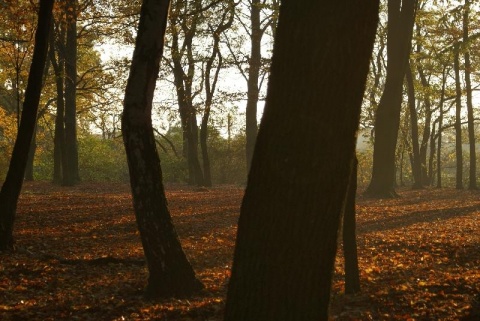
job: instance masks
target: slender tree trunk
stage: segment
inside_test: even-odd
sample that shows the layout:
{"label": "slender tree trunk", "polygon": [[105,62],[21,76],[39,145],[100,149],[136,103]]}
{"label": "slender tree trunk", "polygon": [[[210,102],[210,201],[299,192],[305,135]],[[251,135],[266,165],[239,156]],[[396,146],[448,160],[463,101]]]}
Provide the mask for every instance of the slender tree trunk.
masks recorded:
{"label": "slender tree trunk", "polygon": [[357,175],[358,161],[356,157],[354,159],[352,169],[346,200],[343,221],[343,246],[345,262],[345,294],[352,294],[360,292],[360,276],[359,272],[356,235],[356,211],[355,206],[357,187]]}
{"label": "slender tree trunk", "polygon": [[428,184],[433,187],[434,181],[434,170],[433,166],[435,155],[435,148],[436,146],[435,141],[436,129],[436,125],[434,122],[430,136],[430,141],[429,146],[430,148],[428,166]]}
{"label": "slender tree trunk", "polygon": [[417,4],[417,0],[390,0],[388,3],[388,23],[387,46],[387,71],[385,87],[376,113],[375,126],[375,136],[372,175],[371,181],[367,189],[366,194],[372,197],[393,197],[397,195],[394,188],[395,174],[395,155],[400,119],[400,113],[402,101],[403,83],[410,53],[414,22]]}
{"label": "slender tree trunk", "polygon": [[210,160],[208,152],[208,147],[207,143],[208,137],[208,116],[204,115],[202,119],[202,123],[200,131],[200,142],[202,157],[203,164],[204,184],[206,186],[212,186],[211,167]]}
{"label": "slender tree trunk", "polygon": [[442,187],[442,175],[441,168],[442,170],[441,161],[442,138],[442,132],[444,111],[443,108],[445,98],[446,78],[446,67],[444,65],[442,75],[442,87],[440,100],[439,107],[439,127],[438,131],[437,154],[437,189]]}
{"label": "slender tree trunk", "polygon": [[[200,130],[200,143],[201,147],[203,164],[204,184],[206,186],[212,186],[210,159],[208,153],[207,138],[208,140],[208,123],[214,95],[220,71],[222,67],[223,60],[220,49],[220,35],[225,31],[230,28],[233,22],[235,5],[233,1],[228,8],[223,13],[220,21],[216,29],[212,31],[213,43],[211,55],[207,61],[205,71],[205,94],[206,96],[205,107]],[[213,67],[214,62],[218,58],[218,62],[215,70]],[[214,71],[212,80],[211,78],[212,68]]]}
{"label": "slender tree trunk", "polygon": [[241,210],[232,273],[228,290],[225,321],[266,321],[279,320],[286,321],[327,320],[332,276],[337,244],[338,230],[350,179],[361,106],[378,18],[378,1],[311,1],[282,0],[272,60],[271,74],[264,113],[261,123]]}
{"label": "slender tree trunk", "polygon": [[[468,121],[469,149],[470,153],[469,158],[470,162],[469,173],[469,189],[473,190],[477,189],[476,168],[476,154],[475,137],[474,118],[472,96],[471,73],[471,66],[469,50],[468,47],[464,54],[465,74],[466,98],[467,111]],[[469,20],[470,2],[469,0],[465,0],[465,4],[463,16],[463,42],[467,43],[469,39]]]}
{"label": "slender tree trunk", "polygon": [[[441,127],[443,122],[441,119],[439,122],[439,128],[437,142],[437,169],[436,167],[437,175],[437,182],[436,187],[441,189],[442,185],[442,173],[441,158],[442,138],[442,131]],[[439,117],[443,117],[443,115]]]}
{"label": "slender tree trunk", "polygon": [[[174,32],[172,36],[172,44],[171,48],[173,65],[174,82],[176,89],[184,140],[184,154],[187,158],[189,176],[188,181],[189,185],[204,185],[204,176],[198,156],[198,126],[196,117],[197,113],[192,101],[192,85],[195,66],[192,53],[192,43],[196,30],[196,21],[195,18],[190,26],[183,25],[182,28],[185,32],[183,44],[180,46],[178,33]],[[182,59],[183,55],[187,55],[188,61],[188,71],[184,73]],[[171,21],[172,24],[181,23],[177,20],[172,18]],[[187,53],[184,52],[186,49]]]}
{"label": "slender tree trunk", "polygon": [[153,131],[151,115],[153,97],[164,45],[164,38],[169,8],[169,0],[143,0],[137,36],[124,102],[124,109],[122,117],[122,130],[130,174],[130,181],[137,224],[147,262],[149,273],[148,285],[146,291],[147,297],[154,297],[187,296],[202,288],[202,284],[196,279],[195,274],[183,251],[169,213],[162,180],[162,173]]}
{"label": "slender tree trunk", "polygon": [[263,31],[261,27],[261,20],[260,16],[261,6],[261,0],[252,0],[250,7],[250,20],[251,24],[250,47],[249,69],[247,87],[246,123],[246,153],[247,171],[249,171],[256,141],[258,128],[257,119],[257,105],[259,98],[259,79],[262,55],[261,57],[261,43],[263,35]]}
{"label": "slender tree trunk", "polygon": [[200,186],[205,185],[204,174],[201,167],[198,155],[199,138],[198,127],[195,108],[192,106],[189,111],[187,122],[188,126],[187,135],[187,151],[188,161],[189,167],[193,173],[194,177],[193,184]]}
{"label": "slender tree trunk", "polygon": [[27,85],[19,129],[13,150],[8,172],[0,193],[0,250],[4,250],[13,249],[14,244],[13,239],[13,229],[17,204],[22,186],[29,150],[33,135],[42,87],[43,74],[48,50],[48,36],[52,16],[53,0],[40,0],[40,6],[38,16],[37,29],[35,35],[35,45]]}
{"label": "slender tree trunk", "polygon": [[65,72],[66,72],[65,91],[65,136],[68,164],[69,175],[64,176],[63,184],[69,186],[73,185],[80,179],[79,175],[78,166],[77,133],[76,124],[76,85],[77,69],[76,65],[77,55],[77,29],[76,25],[77,21],[76,6],[76,0],[68,0],[66,5],[67,15],[67,22],[65,59],[66,63]]}
{"label": "slender tree trunk", "polygon": [[456,103],[456,110],[455,129],[456,163],[456,189],[463,189],[463,163],[462,138],[461,115],[461,94],[462,96],[460,80],[459,59],[459,49],[457,45],[455,49],[454,60],[455,81],[456,95],[455,101]]}
{"label": "slender tree trunk", "polygon": [[423,184],[426,185],[429,183],[428,177],[427,166],[427,154],[428,144],[430,136],[431,131],[432,111],[431,101],[430,96],[430,85],[424,73],[423,69],[419,65],[418,70],[419,74],[422,85],[426,92],[424,100],[425,112],[425,123],[421,142],[420,147],[421,171],[421,175]]}
{"label": "slender tree trunk", "polygon": [[420,153],[418,129],[418,120],[416,108],[416,103],[415,94],[412,71],[410,64],[408,64],[406,73],[406,77],[408,98],[408,104],[410,113],[411,127],[412,149],[412,169],[414,180],[413,188],[418,189],[423,187],[422,176],[422,165],[420,157]]}

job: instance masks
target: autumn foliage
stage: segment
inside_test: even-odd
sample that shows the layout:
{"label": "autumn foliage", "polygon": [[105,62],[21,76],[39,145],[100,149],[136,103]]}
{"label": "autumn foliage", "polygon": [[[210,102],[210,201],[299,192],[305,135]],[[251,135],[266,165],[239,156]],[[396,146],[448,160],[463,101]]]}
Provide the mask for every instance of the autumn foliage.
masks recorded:
{"label": "autumn foliage", "polygon": [[[147,301],[142,296],[147,276],[140,239],[137,232],[128,185],[85,183],[68,189],[41,182],[25,184],[19,203],[15,234],[17,243],[16,253],[0,253],[0,320],[222,320],[225,295],[225,286],[228,281],[240,204],[244,188],[233,186],[222,186],[209,189],[172,185],[167,186],[167,196],[172,215],[183,246],[199,277],[207,287],[202,293],[190,299]],[[347,296],[343,294],[343,260],[341,256],[337,259],[331,314],[333,320],[479,320],[480,288],[480,237],[478,230],[480,223],[480,192],[428,189],[418,191],[400,190],[401,198],[390,200],[366,200],[359,196],[357,208],[359,253],[362,291],[359,295]]]}

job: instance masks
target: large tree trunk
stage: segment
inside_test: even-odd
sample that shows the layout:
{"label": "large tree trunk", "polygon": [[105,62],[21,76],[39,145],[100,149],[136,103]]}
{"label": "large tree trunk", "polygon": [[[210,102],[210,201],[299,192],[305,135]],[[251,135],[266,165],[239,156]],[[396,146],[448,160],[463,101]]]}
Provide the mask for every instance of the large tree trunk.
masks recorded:
{"label": "large tree trunk", "polygon": [[463,161],[462,138],[461,113],[461,96],[462,94],[460,81],[459,52],[459,46],[456,46],[454,56],[454,63],[455,81],[456,95],[455,99],[456,107],[455,130],[456,161],[456,189],[463,189]]}
{"label": "large tree trunk", "polygon": [[40,0],[40,6],[38,17],[37,29],[35,35],[35,45],[28,80],[20,123],[19,129],[13,150],[8,172],[0,193],[0,250],[13,249],[13,229],[16,210],[18,199],[22,186],[26,164],[34,130],[42,86],[42,78],[48,50],[48,36],[52,15],[53,0]]}
{"label": "large tree trunk", "polygon": [[416,108],[416,103],[414,85],[412,71],[410,64],[407,66],[406,77],[407,82],[408,104],[410,113],[411,127],[412,149],[413,158],[412,163],[412,169],[414,180],[413,188],[418,189],[423,187],[422,180],[422,165],[420,155],[419,139],[418,128],[418,120]]}
{"label": "large tree trunk", "polygon": [[298,321],[309,320],[327,320],[334,260],[336,254],[338,230],[351,173],[361,106],[378,18],[378,1],[310,1],[283,0],[281,4],[278,28],[276,34],[270,79],[265,107],[240,214],[234,260],[226,304],[225,321],[266,320]]}
{"label": "large tree trunk", "polygon": [[352,171],[348,188],[343,219],[343,247],[345,263],[345,294],[352,294],[360,292],[360,277],[358,263],[356,232],[356,208],[357,177],[358,161],[355,156],[353,163]]}
{"label": "large tree trunk", "polygon": [[259,97],[259,79],[261,63],[261,42],[263,35],[263,31],[261,27],[260,13],[261,9],[261,0],[252,0],[250,6],[250,15],[251,29],[250,42],[251,48],[248,73],[247,89],[246,120],[246,152],[247,172],[250,168],[252,159],[258,130],[257,117],[257,105]]}
{"label": "large tree trunk", "polygon": [[398,133],[402,100],[403,82],[410,52],[413,29],[417,4],[417,0],[388,0],[388,7],[387,61],[387,71],[385,87],[376,113],[375,126],[375,136],[372,175],[371,181],[367,189],[366,194],[373,197],[392,197],[397,195],[394,188],[395,174],[395,155]]}
{"label": "large tree trunk", "polygon": [[67,24],[65,54],[65,70],[66,74],[65,89],[65,136],[68,164],[68,168],[69,174],[64,176],[63,185],[74,185],[79,179],[77,139],[76,118],[76,95],[77,61],[77,29],[76,25],[77,21],[76,10],[76,0],[68,0],[66,5],[67,15]]}
{"label": "large tree trunk", "polygon": [[183,251],[169,213],[162,180],[162,173],[154,136],[151,117],[152,103],[160,62],[163,52],[165,32],[169,7],[169,0],[143,0],[135,48],[126,90],[122,120],[122,130],[130,174],[130,181],[136,218],[149,271],[148,285],[146,291],[147,297],[187,296],[202,288],[202,284],[196,279],[195,274]]}
{"label": "large tree trunk", "polygon": [[[477,189],[476,168],[476,154],[475,137],[474,118],[472,96],[471,73],[471,66],[469,50],[468,47],[464,54],[465,74],[466,99],[468,122],[469,149],[470,153],[469,158],[470,162],[469,173],[469,189],[473,190]],[[463,16],[463,42],[467,43],[469,39],[469,20],[470,2],[469,0],[465,0],[465,4]]]}

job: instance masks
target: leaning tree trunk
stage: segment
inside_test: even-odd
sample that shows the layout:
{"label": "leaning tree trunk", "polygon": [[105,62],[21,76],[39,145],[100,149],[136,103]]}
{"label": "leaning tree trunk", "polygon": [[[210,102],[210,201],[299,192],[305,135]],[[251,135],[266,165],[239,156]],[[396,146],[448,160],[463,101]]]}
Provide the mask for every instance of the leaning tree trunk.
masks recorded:
{"label": "leaning tree trunk", "polygon": [[331,283],[336,252],[339,225],[351,173],[361,106],[378,18],[378,1],[352,1],[282,0],[273,53],[271,73],[266,102],[241,210],[232,273],[228,290],[225,321],[266,320],[298,321],[309,320],[327,320]]}
{"label": "leaning tree trunk", "polygon": [[387,72],[385,86],[376,114],[375,125],[375,135],[373,159],[372,176],[370,183],[366,191],[366,194],[373,197],[392,197],[397,195],[394,187],[395,179],[395,156],[400,120],[400,113],[402,101],[403,83],[405,72],[409,59],[413,29],[417,4],[417,0],[388,0],[388,7],[387,61]]}
{"label": "leaning tree trunk", "polygon": [[11,158],[8,172],[0,193],[0,250],[4,250],[13,249],[13,229],[16,210],[18,199],[22,186],[29,151],[36,122],[38,108],[42,87],[42,78],[48,50],[48,35],[52,16],[53,0],[40,0],[37,28],[35,35],[35,45],[28,80],[23,108],[18,132]]}
{"label": "leaning tree trunk", "polygon": [[169,7],[169,0],[143,0],[135,48],[126,90],[122,120],[122,130],[130,174],[130,181],[136,218],[149,271],[148,285],[146,291],[147,297],[187,296],[202,288],[202,284],[196,279],[195,274],[183,251],[169,213],[162,180],[162,174],[159,157],[156,148],[151,116],[153,95],[159,70],[159,65],[163,52],[165,32]]}

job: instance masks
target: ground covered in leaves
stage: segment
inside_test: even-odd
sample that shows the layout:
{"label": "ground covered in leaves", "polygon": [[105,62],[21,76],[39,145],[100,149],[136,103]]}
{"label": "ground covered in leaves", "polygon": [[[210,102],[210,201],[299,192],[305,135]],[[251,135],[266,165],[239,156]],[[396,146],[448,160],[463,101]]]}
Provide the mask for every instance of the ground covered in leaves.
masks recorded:
{"label": "ground covered in leaves", "polygon": [[[206,290],[191,299],[146,301],[141,297],[147,275],[138,233],[136,229],[128,185],[83,183],[73,188],[58,187],[48,183],[36,182],[25,184],[19,204],[15,232],[17,251],[13,253],[0,253],[0,320],[221,320],[233,250],[237,222],[243,187],[225,186],[203,189],[177,185],[167,186],[167,195],[173,219],[185,250],[199,277],[206,286]],[[332,320],[480,320],[480,192],[458,191],[450,189],[427,189],[418,191],[400,190],[401,198],[390,200],[367,200],[359,196],[357,210],[359,251],[362,287],[362,293],[357,295],[343,295],[343,261],[340,247],[335,272],[332,299]]]}

